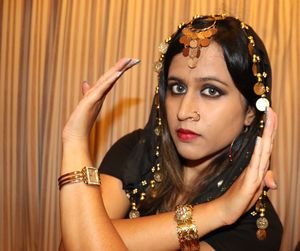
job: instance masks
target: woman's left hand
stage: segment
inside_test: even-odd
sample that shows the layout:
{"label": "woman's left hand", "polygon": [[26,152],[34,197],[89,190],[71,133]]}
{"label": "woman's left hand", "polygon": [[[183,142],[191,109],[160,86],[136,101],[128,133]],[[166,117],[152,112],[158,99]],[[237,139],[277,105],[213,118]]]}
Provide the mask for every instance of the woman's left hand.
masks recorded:
{"label": "woman's left hand", "polygon": [[84,141],[87,142],[92,127],[101,109],[104,100],[107,94],[122,75],[126,71],[141,61],[136,59],[123,58],[118,61],[115,66],[114,66],[102,76],[100,78],[92,87],[86,82],[83,83],[82,86],[83,97],[71,115],[65,126],[63,130],[63,144],[70,142],[72,143]]}
{"label": "woman's left hand", "polygon": [[[262,137],[258,137],[257,141],[251,160],[249,164],[240,176],[227,191],[223,196],[221,196],[218,200],[224,206],[221,206],[221,217],[226,226],[235,222],[239,217],[253,206],[262,192],[264,185],[270,186],[271,178],[270,173],[266,176],[269,165],[269,161],[273,146],[273,141],[276,134],[277,124],[277,117],[274,111],[270,107],[268,110],[268,114],[266,123]],[[273,184],[270,188],[275,188],[277,186]]]}

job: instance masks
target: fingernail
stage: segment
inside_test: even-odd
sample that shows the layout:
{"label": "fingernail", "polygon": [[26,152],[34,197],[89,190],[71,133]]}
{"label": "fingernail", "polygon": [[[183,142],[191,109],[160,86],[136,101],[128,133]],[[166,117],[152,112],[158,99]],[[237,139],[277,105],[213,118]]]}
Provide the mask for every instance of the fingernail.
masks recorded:
{"label": "fingernail", "polygon": [[257,136],[256,138],[255,145],[256,145],[260,142],[261,138],[262,137]]}
{"label": "fingernail", "polygon": [[133,59],[132,62],[133,65],[135,65],[141,62],[141,60],[139,59]]}
{"label": "fingernail", "polygon": [[276,181],[273,181],[273,189],[277,189],[278,187],[278,185]]}
{"label": "fingernail", "polygon": [[125,62],[126,65],[133,60],[131,58],[127,58]]}
{"label": "fingernail", "polygon": [[265,109],[265,112],[264,112],[267,119],[268,115],[269,108],[268,105]]}
{"label": "fingernail", "polygon": [[270,115],[269,117],[270,113],[269,107],[267,107],[266,114],[266,126],[267,128],[270,124]]}
{"label": "fingernail", "polygon": [[117,71],[116,74],[116,78],[119,78],[122,74],[124,72],[120,71]]}

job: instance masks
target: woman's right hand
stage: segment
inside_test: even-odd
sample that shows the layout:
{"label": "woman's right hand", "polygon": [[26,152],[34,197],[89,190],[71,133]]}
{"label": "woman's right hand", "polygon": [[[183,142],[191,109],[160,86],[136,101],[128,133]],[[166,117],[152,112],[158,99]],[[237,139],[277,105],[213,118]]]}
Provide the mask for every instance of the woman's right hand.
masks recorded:
{"label": "woman's right hand", "polygon": [[252,157],[248,166],[240,176],[228,190],[225,194],[218,199],[221,204],[220,213],[225,225],[233,224],[239,217],[253,206],[261,194],[265,183],[264,180],[269,166],[269,162],[272,150],[274,138],[276,133],[277,125],[277,116],[273,110],[270,107],[267,112],[267,120],[262,137],[258,137]]}
{"label": "woman's right hand", "polygon": [[140,62],[140,60],[127,58],[123,58],[118,61],[112,68],[99,78],[99,79],[92,88],[87,82],[84,82],[82,86],[83,97],[71,115],[64,128],[63,133],[63,143],[69,142],[73,143],[77,141],[88,141],[89,135],[92,127],[101,109],[102,105],[107,93],[108,93],[116,82],[122,75],[126,71],[132,67]]}

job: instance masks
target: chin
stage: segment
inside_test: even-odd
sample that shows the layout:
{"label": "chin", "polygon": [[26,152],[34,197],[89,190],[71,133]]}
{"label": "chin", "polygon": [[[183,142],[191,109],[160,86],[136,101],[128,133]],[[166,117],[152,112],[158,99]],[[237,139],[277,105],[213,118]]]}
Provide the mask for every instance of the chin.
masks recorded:
{"label": "chin", "polygon": [[181,157],[182,158],[188,161],[197,162],[206,162],[206,161],[214,159],[217,156],[223,152],[224,148],[216,150],[217,151],[201,151],[201,149],[190,149],[187,147],[181,147],[183,148],[178,147],[177,149],[178,153]]}
{"label": "chin", "polygon": [[202,153],[199,151],[193,151],[186,149],[177,149],[178,152],[180,156],[184,159],[192,161],[200,160],[204,158],[205,158],[206,154]]}

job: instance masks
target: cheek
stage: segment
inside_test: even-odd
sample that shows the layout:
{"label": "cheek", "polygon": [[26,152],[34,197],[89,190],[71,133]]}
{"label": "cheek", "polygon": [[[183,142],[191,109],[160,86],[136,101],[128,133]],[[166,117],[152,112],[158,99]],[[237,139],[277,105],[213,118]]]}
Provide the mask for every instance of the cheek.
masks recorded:
{"label": "cheek", "polygon": [[174,99],[168,98],[168,96],[166,96],[165,103],[166,116],[169,127],[173,127],[172,126],[176,118],[176,111],[175,113],[176,107],[176,102],[171,101]]}
{"label": "cheek", "polygon": [[242,107],[239,109],[235,109],[238,107],[234,107],[236,108],[234,109],[227,108],[226,110],[222,109],[221,108],[218,112],[217,110],[215,115],[210,117],[212,119],[210,120],[208,119],[207,127],[211,131],[211,135],[214,135],[216,140],[223,140],[229,143],[240,134],[243,129],[244,125],[244,120],[245,114]]}

